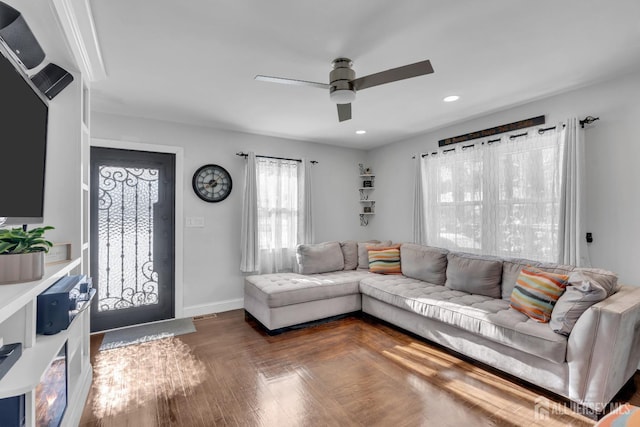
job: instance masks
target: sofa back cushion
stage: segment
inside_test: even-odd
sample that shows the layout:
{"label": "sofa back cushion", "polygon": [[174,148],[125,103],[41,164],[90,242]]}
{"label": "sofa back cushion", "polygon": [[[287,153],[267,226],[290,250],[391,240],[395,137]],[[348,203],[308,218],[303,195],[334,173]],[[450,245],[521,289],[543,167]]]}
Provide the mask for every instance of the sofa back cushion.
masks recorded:
{"label": "sofa back cushion", "polygon": [[343,254],[344,264],[344,270],[353,270],[357,268],[358,264],[358,247],[356,241],[348,240],[350,241],[346,241],[340,242],[340,246]]}
{"label": "sofa back cushion", "polygon": [[368,250],[369,262],[369,269],[371,273],[388,274],[402,274],[401,267],[400,244],[390,246],[381,248],[371,248]]}
{"label": "sofa back cushion", "polygon": [[298,265],[298,271],[302,274],[309,274],[322,273],[342,270],[344,267],[344,260],[342,251],[339,242],[326,242],[317,244],[302,244],[297,246],[296,254]]}
{"label": "sofa back cushion", "polygon": [[502,288],[501,295],[502,299],[506,300],[510,300],[511,294],[515,286],[518,277],[522,269],[528,266],[531,267],[537,267],[540,263],[536,261],[525,259],[507,258],[503,260]]}
{"label": "sofa back cushion", "polygon": [[564,293],[558,300],[554,307],[551,315],[550,326],[554,332],[564,335],[569,335],[581,315],[590,307],[606,298],[617,290],[617,274],[605,270],[589,268],[577,268],[569,274],[568,285]]}
{"label": "sofa back cushion", "polygon": [[404,243],[400,249],[402,262],[401,263],[402,274],[405,276],[437,285],[444,285],[446,280],[447,258],[448,250],[439,248],[409,243]]}
{"label": "sofa back cushion", "polygon": [[484,256],[464,253],[450,252],[447,256],[446,281],[445,286],[449,288],[474,294],[483,295],[495,298],[501,298],[502,260],[496,257]]}
{"label": "sofa back cushion", "polygon": [[362,242],[358,242],[358,269],[369,269],[369,260],[368,249],[377,247],[380,248],[389,246],[393,243],[389,240],[384,242],[376,241]]}

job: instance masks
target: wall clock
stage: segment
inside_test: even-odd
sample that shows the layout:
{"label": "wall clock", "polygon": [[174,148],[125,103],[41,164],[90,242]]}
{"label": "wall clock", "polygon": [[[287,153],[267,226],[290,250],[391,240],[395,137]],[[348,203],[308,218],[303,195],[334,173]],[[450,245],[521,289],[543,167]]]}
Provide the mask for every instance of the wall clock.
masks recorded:
{"label": "wall clock", "polygon": [[193,189],[196,195],[201,199],[207,202],[218,202],[222,201],[228,197],[232,189],[232,180],[228,171],[224,168],[218,165],[213,164],[209,164],[201,167],[194,173],[192,183]]}

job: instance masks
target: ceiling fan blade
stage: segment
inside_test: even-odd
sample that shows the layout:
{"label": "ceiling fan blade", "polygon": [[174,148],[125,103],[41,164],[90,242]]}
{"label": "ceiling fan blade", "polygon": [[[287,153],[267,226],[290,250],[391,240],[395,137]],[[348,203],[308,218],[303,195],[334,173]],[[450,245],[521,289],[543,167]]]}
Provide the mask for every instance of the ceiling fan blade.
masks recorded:
{"label": "ceiling fan blade", "polygon": [[351,105],[350,103],[348,104],[337,104],[337,108],[338,112],[339,122],[343,122],[344,121],[349,120],[352,118],[351,109]]}
{"label": "ceiling fan blade", "polygon": [[300,80],[284,78],[260,75],[256,75],[254,79],[258,81],[262,81],[267,82],[293,85],[304,86],[308,86],[315,87],[328,90],[331,85],[322,83]]}
{"label": "ceiling fan blade", "polygon": [[428,74],[435,72],[434,71],[429,60],[423,61],[408,65],[361,77],[354,80],[352,82],[356,90],[360,90],[379,85]]}

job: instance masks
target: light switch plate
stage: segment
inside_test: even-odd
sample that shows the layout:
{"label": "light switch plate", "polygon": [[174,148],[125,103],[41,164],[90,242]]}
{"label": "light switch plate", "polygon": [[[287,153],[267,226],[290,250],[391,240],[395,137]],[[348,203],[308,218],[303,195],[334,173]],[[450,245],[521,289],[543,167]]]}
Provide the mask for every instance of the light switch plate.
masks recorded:
{"label": "light switch plate", "polygon": [[205,224],[205,222],[204,217],[186,217],[186,221],[185,226],[188,228],[204,228]]}

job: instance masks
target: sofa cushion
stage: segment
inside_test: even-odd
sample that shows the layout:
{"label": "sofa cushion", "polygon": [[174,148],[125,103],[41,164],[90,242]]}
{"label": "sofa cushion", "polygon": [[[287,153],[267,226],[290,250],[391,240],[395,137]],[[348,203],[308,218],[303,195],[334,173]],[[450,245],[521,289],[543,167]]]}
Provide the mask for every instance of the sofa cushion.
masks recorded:
{"label": "sofa cushion", "polygon": [[358,249],[356,241],[348,240],[350,241],[346,241],[340,242],[340,246],[343,254],[344,264],[344,270],[353,270],[357,268],[358,264]]}
{"label": "sofa cushion", "polygon": [[340,271],[335,272],[311,275],[303,275],[296,273],[280,273],[249,276],[245,278],[245,293],[271,308],[330,298],[359,293],[359,283],[361,279],[372,274],[367,271]]}
{"label": "sofa cushion", "polygon": [[506,300],[510,300],[511,295],[516,283],[518,277],[522,269],[528,266],[537,268],[544,271],[560,274],[569,274],[574,268],[573,266],[551,263],[545,263],[533,260],[514,258],[507,258],[503,260],[502,291],[502,298]]}
{"label": "sofa cushion", "polygon": [[557,333],[565,335],[569,335],[578,319],[589,307],[603,300],[609,296],[609,292],[613,292],[617,286],[617,274],[608,271],[596,269],[585,269],[579,268],[570,273],[569,278],[568,285],[565,292],[558,300],[552,311],[550,323],[551,328]]}
{"label": "sofa cushion", "polygon": [[312,274],[329,272],[343,270],[344,266],[344,258],[339,242],[325,242],[317,244],[301,244],[297,246],[296,251],[297,262],[299,267],[298,271],[302,274]]}
{"label": "sofa cushion", "polygon": [[412,278],[425,281],[437,285],[444,285],[446,280],[447,258],[448,250],[439,248],[409,243],[401,244],[401,267],[403,275]]}
{"label": "sofa cushion", "polygon": [[363,294],[386,303],[423,316],[440,321],[478,335],[479,337],[511,347],[556,363],[565,362],[567,343],[567,337],[554,333],[548,325],[535,322],[523,314],[509,308],[509,302],[480,295],[475,295],[432,284],[402,276],[393,276],[371,275],[363,279],[360,284],[360,290]]}
{"label": "sofa cushion", "polygon": [[512,308],[523,313],[534,320],[543,323],[549,322],[553,308],[557,301],[564,292],[566,287],[569,276],[561,274],[551,273],[531,268],[522,269],[509,301]]}
{"label": "sofa cushion", "polygon": [[369,264],[368,249],[378,247],[378,248],[390,246],[393,243],[389,240],[382,242],[378,241],[358,242],[358,269],[369,269]]}
{"label": "sofa cushion", "polygon": [[502,260],[498,258],[457,252],[451,252],[447,254],[447,260],[446,279],[445,286],[452,289],[479,295],[483,295],[494,298],[500,298],[501,294]]}
{"label": "sofa cushion", "polygon": [[401,268],[400,249],[400,245],[392,245],[392,246],[381,248],[372,248],[368,250],[369,260],[369,271],[373,273],[384,274],[402,274]]}

